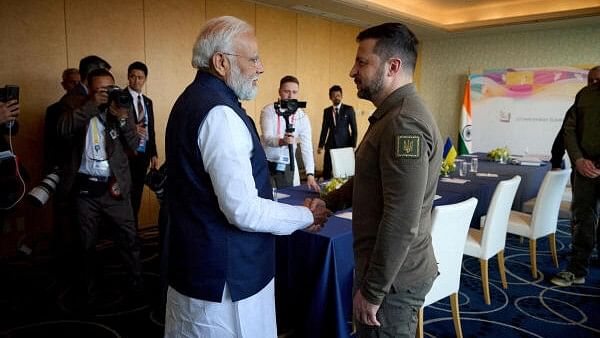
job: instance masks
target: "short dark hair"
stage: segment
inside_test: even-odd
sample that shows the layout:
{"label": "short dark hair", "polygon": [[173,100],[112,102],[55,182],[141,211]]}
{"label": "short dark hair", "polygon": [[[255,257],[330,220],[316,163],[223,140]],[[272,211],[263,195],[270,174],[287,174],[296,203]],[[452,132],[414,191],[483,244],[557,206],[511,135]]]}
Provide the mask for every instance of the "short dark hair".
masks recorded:
{"label": "short dark hair", "polygon": [[297,84],[298,86],[299,84],[299,80],[295,77],[291,75],[285,75],[280,81],[280,88],[282,87],[284,83],[292,82]]}
{"label": "short dark hair", "polygon": [[147,66],[143,63],[139,61],[136,61],[134,62],[128,66],[127,74],[129,75],[130,74],[132,70],[141,70],[147,78],[148,74],[148,70]]}
{"label": "short dark hair", "polygon": [[107,76],[111,77],[114,82],[114,77],[112,73],[107,69],[103,68],[99,68],[91,71],[87,76],[87,81],[88,85],[92,85],[90,84],[92,83],[94,78],[99,77]]}
{"label": "short dark hair", "polygon": [[343,94],[341,86],[337,85],[333,85],[329,90],[329,94],[330,98],[332,94],[334,92],[340,91],[339,92]]}
{"label": "short dark hair", "polygon": [[373,52],[383,59],[388,59],[394,57],[400,57],[404,66],[405,66],[413,72],[416,64],[418,40],[412,31],[402,23],[385,23],[380,25],[368,28],[359,33],[356,39],[358,43],[366,39],[377,39]]}
{"label": "short dark hair", "polygon": [[88,74],[92,71],[96,69],[105,69],[110,70],[111,66],[108,62],[98,56],[94,55],[90,55],[81,59],[79,65],[79,70],[81,78],[87,80]]}
{"label": "short dark hair", "polygon": [[76,74],[78,75],[80,74],[78,69],[74,68],[68,68],[64,70],[62,74],[62,78],[63,80],[65,79],[72,74]]}

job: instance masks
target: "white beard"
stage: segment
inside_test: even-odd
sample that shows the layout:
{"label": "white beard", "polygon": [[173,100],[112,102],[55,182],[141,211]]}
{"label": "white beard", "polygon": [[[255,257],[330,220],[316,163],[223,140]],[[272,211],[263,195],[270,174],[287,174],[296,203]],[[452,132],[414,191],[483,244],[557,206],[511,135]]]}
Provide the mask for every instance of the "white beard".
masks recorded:
{"label": "white beard", "polygon": [[230,76],[225,79],[226,84],[234,91],[237,97],[241,100],[252,100],[256,96],[258,87],[253,84],[254,80],[258,79],[253,76],[250,78],[244,78],[238,65],[237,61],[231,61],[231,71]]}

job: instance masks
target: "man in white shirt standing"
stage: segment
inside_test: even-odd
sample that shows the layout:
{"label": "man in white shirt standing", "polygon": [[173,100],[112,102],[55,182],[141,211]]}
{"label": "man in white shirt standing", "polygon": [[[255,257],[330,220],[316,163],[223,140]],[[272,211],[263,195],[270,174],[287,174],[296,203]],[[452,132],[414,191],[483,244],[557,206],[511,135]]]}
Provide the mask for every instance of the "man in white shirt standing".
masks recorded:
{"label": "man in white shirt standing", "polygon": [[169,204],[170,245],[169,258],[169,286],[166,305],[165,336],[215,338],[240,337],[273,338],[277,337],[274,291],[275,258],[274,235],[286,235],[300,229],[319,230],[329,213],[320,199],[305,200],[305,206],[292,206],[274,202],[267,163],[254,123],[242,107],[239,100],[251,100],[256,96],[258,78],[264,71],[258,53],[257,41],[253,29],[249,24],[234,17],[227,16],[209,20],[203,27],[193,49],[192,65],[198,69],[195,79],[178,98],[170,114],[166,132],[167,193]]}
{"label": "man in white shirt standing", "polygon": [[[262,133],[261,140],[267,157],[272,178],[278,188],[301,185],[297,162],[294,160],[294,167],[290,167],[291,159],[288,145],[293,145],[293,156],[295,156],[297,140],[301,146],[301,153],[306,173],[308,187],[316,191],[320,190],[314,176],[315,167],[313,154],[311,124],[307,114],[300,108],[294,113],[289,116],[289,123],[296,130],[292,132],[286,132],[286,122],[283,116],[277,114],[273,103],[267,105],[262,109],[260,120]],[[299,91],[299,81],[295,76],[287,75],[280,80],[279,95],[280,100],[297,100]]]}

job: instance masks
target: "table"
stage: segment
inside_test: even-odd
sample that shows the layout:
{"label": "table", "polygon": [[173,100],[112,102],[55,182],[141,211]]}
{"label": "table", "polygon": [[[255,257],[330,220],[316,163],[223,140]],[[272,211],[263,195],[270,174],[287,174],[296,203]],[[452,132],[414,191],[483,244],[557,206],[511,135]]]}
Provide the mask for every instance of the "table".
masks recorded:
{"label": "table", "polygon": [[[299,337],[349,337],[351,332],[352,286],[354,263],[352,247],[352,235],[351,220],[332,216],[320,233],[310,233],[306,231],[297,231],[289,236],[279,236],[276,243],[277,257],[276,287],[278,327],[282,329],[293,328],[295,335]],[[479,227],[479,218],[486,213],[497,183],[502,180],[509,179],[518,174],[522,179],[514,204],[520,208],[523,202],[536,195],[544,175],[550,166],[532,167],[513,165],[504,165],[488,161],[484,158],[485,154],[478,154],[479,162],[479,172],[496,173],[499,177],[481,177],[471,173],[464,178],[470,180],[464,184],[439,182],[437,193],[442,197],[434,201],[434,206],[456,203],[472,197],[478,198],[478,204],[470,226]],[[317,196],[305,186],[280,190],[290,196],[279,201],[283,203],[301,205],[305,196]],[[458,173],[452,173],[451,177],[458,178]]]}

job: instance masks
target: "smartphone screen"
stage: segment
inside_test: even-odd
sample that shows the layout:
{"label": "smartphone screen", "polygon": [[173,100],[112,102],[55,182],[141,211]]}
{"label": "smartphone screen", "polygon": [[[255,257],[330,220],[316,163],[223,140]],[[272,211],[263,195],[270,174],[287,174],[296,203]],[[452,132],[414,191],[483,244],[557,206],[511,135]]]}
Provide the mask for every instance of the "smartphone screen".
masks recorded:
{"label": "smartphone screen", "polygon": [[6,94],[6,101],[16,100],[19,101],[19,86],[13,85],[7,85],[5,86]]}

